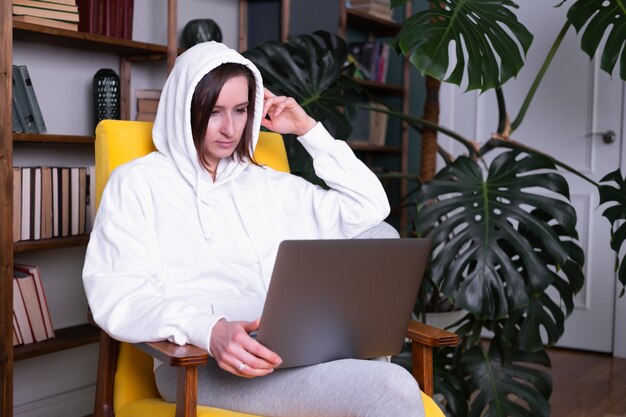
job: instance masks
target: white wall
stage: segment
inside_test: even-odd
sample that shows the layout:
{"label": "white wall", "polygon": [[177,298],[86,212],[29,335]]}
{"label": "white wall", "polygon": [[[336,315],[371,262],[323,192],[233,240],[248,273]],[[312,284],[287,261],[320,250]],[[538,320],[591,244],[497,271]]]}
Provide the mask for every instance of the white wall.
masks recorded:
{"label": "white wall", "polygon": [[[99,68],[111,68],[119,72],[118,56],[111,54],[96,53],[15,41],[13,55],[14,63],[27,65],[49,133],[87,135],[93,133],[92,78]],[[16,362],[14,369],[14,392],[15,416],[31,416],[65,417],[82,416],[92,413],[98,350],[95,344]],[[87,306],[80,277],[85,248],[69,248],[56,250],[39,251],[16,255],[16,262],[34,263],[40,266],[54,325],[59,328],[86,322]],[[224,44],[236,48],[238,33],[238,2],[230,0],[178,0],[178,26],[179,36],[186,22],[195,18],[213,18],[222,30]],[[93,165],[93,154],[91,146],[73,145],[32,145],[16,144],[14,151],[14,165]],[[165,45],[167,0],[135,0],[133,40]],[[145,63],[133,65],[131,91],[141,88],[160,88],[165,80],[165,63]]]}

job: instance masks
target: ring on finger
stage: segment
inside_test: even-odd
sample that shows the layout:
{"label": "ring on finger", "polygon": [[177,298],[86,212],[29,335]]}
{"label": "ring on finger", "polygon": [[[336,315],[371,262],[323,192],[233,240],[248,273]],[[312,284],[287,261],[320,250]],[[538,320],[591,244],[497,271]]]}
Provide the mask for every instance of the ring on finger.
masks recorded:
{"label": "ring on finger", "polygon": [[238,369],[240,372],[243,371],[246,367],[247,366],[243,363],[239,363],[238,368]]}

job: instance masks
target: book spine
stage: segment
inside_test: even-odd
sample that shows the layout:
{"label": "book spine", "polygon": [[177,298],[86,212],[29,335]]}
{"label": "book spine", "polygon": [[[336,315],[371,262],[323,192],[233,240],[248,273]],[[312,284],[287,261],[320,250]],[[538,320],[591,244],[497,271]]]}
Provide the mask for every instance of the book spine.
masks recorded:
{"label": "book spine", "polygon": [[58,170],[56,167],[52,167],[51,170],[52,192],[52,237],[59,237],[58,220],[58,196],[59,198],[58,189]]}
{"label": "book spine", "polygon": [[69,236],[70,230],[70,203],[71,193],[69,168],[59,168],[60,174],[60,211],[60,228],[61,236],[65,237]]}
{"label": "book spine", "polygon": [[21,123],[19,114],[16,106],[15,97],[13,97],[12,102],[12,131],[15,133],[21,133],[24,131]]}
{"label": "book spine", "polygon": [[37,240],[41,239],[41,227],[42,203],[41,199],[42,195],[42,174],[40,166],[32,169],[34,173],[34,183],[32,201],[33,211],[32,209],[33,214],[32,218],[33,222],[33,234],[33,239]]}
{"label": "book spine", "polygon": [[42,208],[41,211],[42,215],[41,220],[41,239],[52,238],[52,186],[51,167],[42,167],[42,191],[41,204]]}
{"label": "book spine", "polygon": [[79,12],[79,19],[78,30],[82,32],[89,33],[97,33],[96,29],[97,19],[97,8],[95,4],[96,0],[77,0],[77,4]]}
{"label": "book spine", "polygon": [[22,74],[18,69],[18,65],[13,65],[13,100],[16,106],[16,109],[20,118],[21,123],[24,133],[36,133],[36,127],[32,110],[29,104],[27,96],[25,82],[22,78]]}
{"label": "book spine", "polygon": [[18,70],[21,74],[21,79],[24,83],[27,99],[32,111],[36,129],[36,133],[46,133],[47,131],[43,118],[39,104],[36,96],[33,84],[27,68],[24,64],[17,66]]}
{"label": "book spine", "polygon": [[71,189],[70,204],[70,235],[75,236],[79,234],[79,214],[80,198],[79,187],[80,171],[78,167],[74,167],[70,169],[70,185]]}
{"label": "book spine", "polygon": [[20,213],[21,219],[21,240],[29,240],[30,236],[30,190],[30,168],[26,167],[23,167],[21,177],[21,209]]}
{"label": "book spine", "polygon": [[86,201],[87,183],[86,185],[87,177],[87,170],[84,166],[79,169],[79,193],[78,232],[80,234],[85,234],[86,230],[85,226],[86,218]]}
{"label": "book spine", "polygon": [[16,242],[21,239],[21,193],[22,189],[21,184],[21,168],[17,167],[13,167],[13,215],[13,241]]}
{"label": "book spine", "polygon": [[123,36],[125,39],[132,40],[133,19],[134,7],[134,0],[123,0],[124,4],[124,15]]}
{"label": "book spine", "polygon": [[18,279],[14,275],[13,282],[13,311],[15,315],[23,344],[33,343],[34,339],[33,332],[27,316],[25,303],[23,299],[19,288]]}

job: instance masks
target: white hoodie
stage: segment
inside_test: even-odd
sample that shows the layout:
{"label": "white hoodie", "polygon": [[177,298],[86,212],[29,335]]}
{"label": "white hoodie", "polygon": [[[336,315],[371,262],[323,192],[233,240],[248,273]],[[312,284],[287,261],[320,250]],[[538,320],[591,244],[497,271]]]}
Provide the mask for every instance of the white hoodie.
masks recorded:
{"label": "white hoodie", "polygon": [[350,238],[380,223],[389,214],[389,204],[379,180],[353,153],[343,141],[333,139],[320,123],[299,140],[313,157],[316,172],[332,189],[326,190],[313,185],[299,177],[231,159],[222,159],[219,164],[215,183],[199,163],[191,132],[190,105],[195,87],[204,75],[224,62],[242,63],[252,69],[257,82],[254,131],[259,132],[263,98],[262,79],[254,65],[236,52],[214,41],[195,45],[180,56],[163,89],[153,131],[157,151],[122,166],[113,172],[105,189],[88,246],[82,278],[92,313],[97,324],[114,338],[129,342],[168,340],[178,344],[190,343],[208,349],[212,327],[218,319],[253,320],[260,317],[279,243],[287,239],[319,239]]}

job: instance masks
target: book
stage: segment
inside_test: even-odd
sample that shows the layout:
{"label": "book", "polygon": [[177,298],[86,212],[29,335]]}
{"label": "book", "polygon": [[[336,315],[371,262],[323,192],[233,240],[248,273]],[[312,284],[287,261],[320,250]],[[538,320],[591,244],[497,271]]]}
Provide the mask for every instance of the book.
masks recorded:
{"label": "book", "polygon": [[13,15],[13,22],[21,22],[56,28],[61,29],[72,31],[78,31],[78,24],[56,20],[38,17],[25,15]]}
{"label": "book", "polygon": [[18,242],[21,238],[21,167],[13,167],[13,212],[12,216],[13,220],[13,242]]}
{"label": "book", "polygon": [[[369,142],[374,145],[379,146],[384,146],[386,142],[387,128],[388,118],[388,114],[380,112],[372,111],[370,113],[370,117]],[[384,110],[388,110],[388,107],[380,103],[375,102],[371,102],[370,105],[372,107],[379,108]]]}
{"label": "book", "polygon": [[79,170],[79,184],[78,191],[79,189],[78,218],[78,234],[86,234],[86,213],[87,191],[87,168],[81,167]]}
{"label": "book", "polygon": [[52,223],[53,220],[52,215],[52,172],[50,167],[42,167],[41,170],[41,223],[41,239],[53,238]]}
{"label": "book", "polygon": [[31,326],[34,332],[35,340],[39,341],[51,338],[55,336],[55,334],[39,269],[37,266],[18,263],[14,263],[14,267],[15,273],[21,273],[29,276],[28,279],[18,281],[26,307]]}
{"label": "book", "polygon": [[124,4],[123,19],[123,26],[122,37],[131,40],[132,38],[133,21],[134,5],[134,0],[122,0]]}
{"label": "book", "polygon": [[15,313],[13,312],[12,316],[13,318],[13,346],[23,344],[23,341],[19,327]]}
{"label": "book", "polygon": [[21,6],[13,5],[13,10],[12,8],[13,15],[22,15],[38,17],[74,23],[79,23],[79,16],[78,12],[70,12],[55,10],[38,8],[25,6]]}
{"label": "book", "polygon": [[142,99],[154,99],[158,100],[159,99],[161,94],[161,90],[157,89],[137,89],[135,95],[137,100]]}
{"label": "book", "polygon": [[137,112],[142,113],[156,113],[158,108],[159,100],[156,99],[140,98],[138,99],[137,100]]}
{"label": "book", "polygon": [[21,174],[21,208],[20,212],[21,222],[21,240],[29,240],[31,235],[30,226],[30,206],[31,198],[30,200],[31,190],[31,169],[28,167],[23,167]]}
{"label": "book", "polygon": [[16,65],[13,70],[19,72],[15,82],[19,82],[25,90],[27,99],[32,113],[35,125],[36,133],[46,133],[47,131],[35,92],[32,79],[26,66],[24,65]]}
{"label": "book", "polygon": [[79,8],[75,5],[63,4],[37,0],[13,0],[13,5],[25,6],[34,8],[38,8],[50,10],[55,10],[68,12],[73,13],[79,13]]}
{"label": "book", "polygon": [[79,187],[79,167],[71,167],[70,170],[70,211],[69,215],[70,225],[70,235],[74,236],[79,234],[79,202],[80,198]]}
{"label": "book", "polygon": [[13,95],[12,99],[17,113],[20,119],[20,123],[25,133],[36,133],[36,128],[33,111],[30,107],[27,95],[25,83],[21,78],[21,74],[17,69],[17,65],[12,65],[12,77]]}
{"label": "book", "polygon": [[16,319],[17,325],[23,344],[34,343],[34,337],[28,317],[25,303],[19,287],[18,280],[25,278],[27,275],[13,270],[13,312]]}
{"label": "book", "polygon": [[156,115],[156,113],[148,113],[144,112],[142,113],[138,113],[136,117],[136,119],[137,121],[154,122]]}
{"label": "book", "polygon": [[76,5],[76,0],[45,0],[46,2],[51,3],[61,4],[70,5]]}
{"label": "book", "polygon": [[59,176],[59,168],[55,167],[51,167],[52,185],[52,233],[53,237],[60,237],[60,218],[59,213],[60,201],[59,196],[60,190],[59,183],[60,185]]}
{"label": "book", "polygon": [[37,240],[41,239],[41,198],[42,194],[41,181],[41,167],[31,168],[31,176],[34,172],[34,179],[31,185],[31,211],[32,215],[31,220],[31,235],[32,239]]}
{"label": "book", "polygon": [[99,30],[98,23],[98,15],[97,0],[77,0],[77,2],[79,13],[78,31],[94,34],[102,34]]}
{"label": "book", "polygon": [[91,165],[86,168],[87,173],[86,188],[86,209],[85,232],[90,233],[93,228],[96,212],[96,201],[95,194],[96,190],[95,179],[95,166]]}
{"label": "book", "polygon": [[70,205],[71,203],[70,172],[69,168],[59,168],[60,179],[59,198],[60,208],[59,212],[60,236],[65,237],[69,236],[70,232]]}
{"label": "book", "polygon": [[15,96],[13,96],[12,101],[12,132],[17,133],[22,133],[23,129],[21,124],[20,117],[17,111],[16,107]]}

